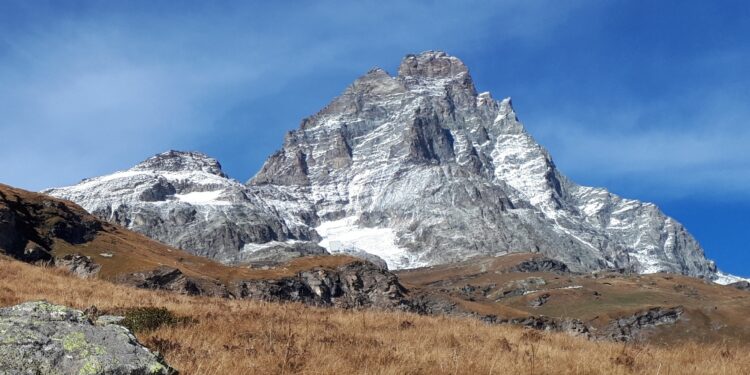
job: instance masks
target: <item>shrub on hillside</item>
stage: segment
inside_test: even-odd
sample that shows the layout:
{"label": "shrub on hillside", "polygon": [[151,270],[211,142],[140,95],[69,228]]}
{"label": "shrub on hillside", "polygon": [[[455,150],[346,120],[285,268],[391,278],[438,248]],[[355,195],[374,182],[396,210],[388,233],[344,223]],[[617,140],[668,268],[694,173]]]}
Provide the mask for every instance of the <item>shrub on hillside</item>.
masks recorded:
{"label": "shrub on hillside", "polygon": [[195,321],[189,317],[179,317],[167,309],[162,307],[136,307],[125,310],[124,319],[121,324],[135,333],[146,332],[155,330],[160,327],[166,325],[189,324]]}

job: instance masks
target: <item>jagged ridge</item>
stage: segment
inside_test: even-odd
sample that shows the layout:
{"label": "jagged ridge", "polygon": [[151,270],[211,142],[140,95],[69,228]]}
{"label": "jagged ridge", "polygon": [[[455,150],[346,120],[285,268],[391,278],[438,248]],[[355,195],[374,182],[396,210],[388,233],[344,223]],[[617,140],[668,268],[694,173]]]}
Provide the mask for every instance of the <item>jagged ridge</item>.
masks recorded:
{"label": "jagged ridge", "polygon": [[[384,259],[394,269],[458,261],[477,255],[493,255],[525,251],[540,252],[564,262],[576,271],[617,268],[646,273],[664,271],[711,278],[723,277],[687,230],[652,204],[621,198],[604,189],[579,186],[560,173],[548,153],[528,134],[517,117],[509,98],[497,101],[488,93],[478,93],[467,67],[460,60],[441,52],[432,51],[405,57],[395,78],[378,68],[361,77],[320,112],[302,121],[300,128],[287,134],[282,149],[272,155],[246,186],[225,177],[216,161],[201,154],[169,152],[152,158],[130,170],[90,180],[71,187],[48,190],[50,194],[70,199],[100,216],[176,246],[224,261],[241,261],[244,253],[255,251],[257,243],[274,243],[293,240],[318,242],[332,252],[372,254]],[[171,158],[190,159],[172,163]]]}
{"label": "jagged ridge", "polygon": [[[478,94],[466,66],[458,59],[441,52],[430,51],[405,57],[395,78],[376,68],[354,82],[344,93],[319,113],[303,121],[301,127],[287,136],[282,150],[271,157],[249,184],[290,186],[310,196],[323,222],[318,228],[329,250],[349,245],[384,256],[391,266],[404,267],[450,262],[473,256],[533,250],[567,262],[575,270],[589,270],[608,267],[632,269],[641,272],[667,271],[707,277],[715,273],[715,265],[706,259],[698,243],[679,223],[660,212],[654,205],[618,197],[605,190],[579,186],[560,174],[548,153],[532,139],[518,119],[509,98],[496,102],[489,93]],[[374,242],[345,237],[353,230],[365,231],[364,227],[391,230],[393,243]],[[388,240],[383,231],[376,237]]]}
{"label": "jagged ridge", "polygon": [[282,245],[305,254],[310,245],[296,245],[296,241],[317,240],[317,235],[305,222],[314,218],[314,214],[301,201],[271,187],[249,188],[227,177],[216,160],[198,152],[169,151],[150,158],[130,169],[105,176],[85,180],[74,186],[43,191],[48,194],[76,202],[95,215],[179,248],[228,263],[241,262],[257,251]]}

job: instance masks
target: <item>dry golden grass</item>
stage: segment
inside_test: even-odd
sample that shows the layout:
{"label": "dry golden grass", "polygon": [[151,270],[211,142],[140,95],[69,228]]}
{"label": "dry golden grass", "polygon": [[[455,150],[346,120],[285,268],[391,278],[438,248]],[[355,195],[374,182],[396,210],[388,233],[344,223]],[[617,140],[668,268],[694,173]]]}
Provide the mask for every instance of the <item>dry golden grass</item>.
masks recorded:
{"label": "dry golden grass", "polygon": [[[560,318],[576,318],[596,328],[605,328],[612,320],[656,307],[682,307],[684,313],[676,324],[659,326],[649,330],[643,339],[667,345],[678,344],[687,340],[708,343],[734,342],[739,343],[750,343],[750,326],[748,319],[750,308],[750,293],[731,287],[714,284],[697,278],[671,274],[625,275],[603,273],[597,277],[587,274],[557,274],[549,272],[533,272],[529,273],[505,272],[507,268],[515,265],[522,261],[540,255],[519,253],[493,258],[475,258],[464,262],[396,272],[401,282],[412,291],[447,298],[460,309],[485,315],[495,315],[505,317],[525,317],[531,315],[541,315]],[[518,296],[499,298],[509,283],[535,276],[544,279],[545,283],[538,291]],[[543,293],[551,296],[543,306],[533,307],[529,303]],[[466,286],[482,291],[474,293],[464,293]]]}
{"label": "dry golden grass", "polygon": [[0,264],[0,305],[5,306],[31,300],[43,299],[81,309],[94,305],[105,311],[137,306],[165,307],[179,315],[192,317],[197,321],[189,325],[165,327],[138,336],[140,340],[153,348],[163,351],[168,362],[186,374],[537,374],[750,374],[750,348],[741,346],[684,344],[670,347],[641,346],[625,347],[621,344],[594,342],[561,334],[542,333],[513,327],[488,325],[476,320],[439,317],[427,317],[395,312],[355,311],[315,308],[294,304],[278,304],[193,297],[127,288],[101,280],[81,280],[55,269],[37,267],[2,258]]}

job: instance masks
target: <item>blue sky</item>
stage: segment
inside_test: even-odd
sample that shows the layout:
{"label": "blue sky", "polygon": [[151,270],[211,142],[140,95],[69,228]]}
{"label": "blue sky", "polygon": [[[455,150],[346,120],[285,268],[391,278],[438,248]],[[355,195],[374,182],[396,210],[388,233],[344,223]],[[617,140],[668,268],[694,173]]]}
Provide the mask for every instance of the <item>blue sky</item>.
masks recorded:
{"label": "blue sky", "polygon": [[360,75],[376,65],[393,73],[404,54],[439,48],[461,58],[470,68],[480,91],[491,91],[495,97],[512,96],[519,116],[531,133],[550,151],[561,170],[579,183],[605,187],[623,196],[655,202],[687,226],[723,270],[750,277],[750,256],[745,233],[750,225],[750,106],[750,4],[743,1],[537,1],[533,0],[441,2],[425,1],[212,2],[136,1],[1,1],[0,6],[0,143],[0,182],[33,190],[75,183],[80,179],[124,169],[153,154],[169,149],[199,150],[218,158],[232,177],[244,181],[257,171],[266,157],[280,146],[285,132],[297,127],[301,119],[316,112]]}

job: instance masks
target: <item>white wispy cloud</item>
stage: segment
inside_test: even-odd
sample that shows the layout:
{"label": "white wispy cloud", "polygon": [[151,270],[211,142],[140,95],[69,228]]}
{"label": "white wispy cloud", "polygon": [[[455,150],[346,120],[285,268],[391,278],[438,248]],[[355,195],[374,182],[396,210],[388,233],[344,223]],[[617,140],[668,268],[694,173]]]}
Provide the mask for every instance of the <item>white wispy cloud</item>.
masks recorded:
{"label": "white wispy cloud", "polygon": [[[379,64],[392,64],[406,53],[435,48],[462,50],[477,48],[488,39],[537,38],[553,29],[578,4],[550,9],[542,1],[515,1],[497,2],[338,2],[330,1],[303,3],[294,6],[242,5],[201,5],[194,8],[147,2],[132,7],[106,2],[79,9],[59,9],[60,3],[19,3],[12,11],[27,22],[20,27],[0,26],[0,132],[6,136],[0,151],[4,166],[0,172],[0,181],[33,189],[72,183],[80,179],[126,167],[139,160],[170,147],[194,147],[218,117],[250,99],[285,89],[298,77],[323,72],[353,75]],[[287,129],[293,124],[265,124]],[[273,108],[256,108],[264,112]]]}
{"label": "white wispy cloud", "polygon": [[[713,199],[745,199],[750,193],[750,123],[750,109],[735,96],[718,91],[704,93],[699,97],[674,98],[668,103],[658,102],[632,107],[610,109],[592,108],[554,114],[544,114],[534,120],[531,130],[543,144],[549,148],[561,169],[579,181],[591,184],[609,186],[618,185],[626,188],[629,194],[654,199],[677,199],[700,194],[708,195]],[[652,116],[661,111],[664,116]]]}

